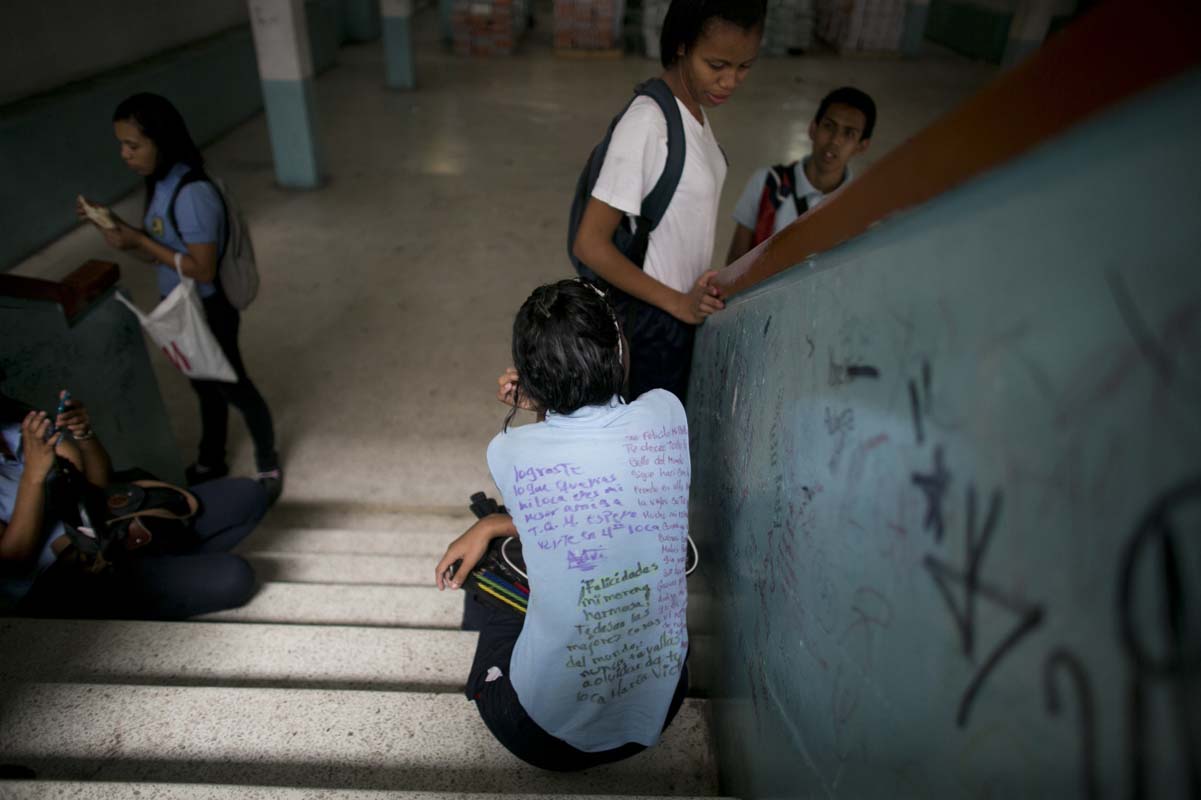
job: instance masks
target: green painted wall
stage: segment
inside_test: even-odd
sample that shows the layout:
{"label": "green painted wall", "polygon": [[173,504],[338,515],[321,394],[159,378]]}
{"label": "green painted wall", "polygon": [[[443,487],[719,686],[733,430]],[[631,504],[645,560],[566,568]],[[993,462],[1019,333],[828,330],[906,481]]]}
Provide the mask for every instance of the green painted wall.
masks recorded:
{"label": "green painted wall", "polygon": [[[1189,797],[1187,769],[1201,770],[1201,300],[1201,159],[1194,134],[1201,122],[1201,71],[1110,112],[1010,165],[905,214],[738,297],[699,329],[689,401],[693,473],[691,529],[702,554],[695,593],[713,596],[714,617],[690,620],[696,631],[712,631],[722,657],[713,694],[724,794],[746,798],[997,798]],[[1113,187],[1141,185],[1155,175],[1155,189],[1136,202]]]}
{"label": "green painted wall", "polygon": [[957,2],[953,0],[931,0],[925,31],[925,37],[968,57],[999,64],[1005,52],[1010,26],[1014,17],[1013,12],[981,6],[970,2]]}
{"label": "green painted wall", "polygon": [[[79,192],[106,203],[122,197],[138,185],[138,179],[118,159],[110,121],[113,109],[124,97],[139,91],[154,91],[172,99],[181,110],[196,141],[205,145],[262,110],[263,100],[250,28],[243,26],[193,44],[48,93],[0,107],[0,215],[7,233],[0,240],[0,270],[6,270],[77,225],[72,200]],[[339,0],[313,0],[306,5],[314,64],[318,72],[335,64],[341,26]]]}
{"label": "green painted wall", "polygon": [[53,412],[59,390],[65,388],[88,406],[94,428],[112,457],[115,470],[141,466],[167,481],[183,484],[183,468],[137,319],[113,298],[111,290],[69,326],[58,304],[0,298],[0,390],[34,407]]}

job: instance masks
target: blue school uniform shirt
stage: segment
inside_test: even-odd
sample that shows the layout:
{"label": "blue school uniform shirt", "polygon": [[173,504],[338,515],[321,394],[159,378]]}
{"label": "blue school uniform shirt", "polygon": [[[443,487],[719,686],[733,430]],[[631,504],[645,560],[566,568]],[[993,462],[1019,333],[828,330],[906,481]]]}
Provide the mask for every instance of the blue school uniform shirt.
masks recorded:
{"label": "blue school uniform shirt", "polygon": [[[0,608],[11,609],[30,589],[37,576],[54,562],[56,557],[51,547],[52,543],[66,533],[62,523],[47,521],[44,527],[47,534],[37,560],[27,565],[0,564]],[[9,452],[16,453],[15,458],[0,452],[0,520],[7,525],[11,520],[21,477],[25,467],[20,423],[13,423],[0,428],[0,435],[4,440]]]}
{"label": "blue school uniform shirt", "polygon": [[652,390],[626,406],[615,397],[608,404],[586,407],[568,415],[549,414],[544,422],[512,429],[493,438],[487,453],[489,467],[519,533],[529,576],[530,597],[526,621],[512,653],[509,678],[524,709],[540,727],[583,752],[605,751],[633,741],[649,747],[657,742],[687,654],[685,562],[690,468],[686,414],[679,400],[667,390]]}
{"label": "blue school uniform shirt", "polygon": [[[193,181],[181,189],[175,204],[175,219],[178,229],[171,225],[168,207],[176,186],[191,168],[182,163],[175,165],[164,178],[157,182],[143,221],[145,231],[157,241],[177,252],[187,253],[187,243],[204,244],[217,244],[220,251],[225,241],[225,225],[224,210],[220,196],[214,185],[207,181]],[[157,263],[157,279],[160,296],[166,296],[178,285],[179,279],[174,264]],[[213,283],[197,281],[196,285],[200,296],[204,299],[211,296],[218,290]]]}

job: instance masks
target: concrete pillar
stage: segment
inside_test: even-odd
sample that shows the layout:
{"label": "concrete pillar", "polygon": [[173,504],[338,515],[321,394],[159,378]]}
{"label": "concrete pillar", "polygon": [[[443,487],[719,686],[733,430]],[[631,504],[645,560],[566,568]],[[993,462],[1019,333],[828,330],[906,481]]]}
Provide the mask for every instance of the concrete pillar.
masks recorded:
{"label": "concrete pillar", "polygon": [[347,38],[352,41],[363,42],[374,41],[380,37],[381,31],[380,4],[377,0],[342,0],[345,14],[346,32]]}
{"label": "concrete pillar", "polygon": [[1057,3],[1052,0],[1021,0],[1010,27],[1008,40],[1001,64],[1006,67],[1014,65],[1039,48],[1048,34]]}
{"label": "concrete pillar", "polygon": [[313,67],[304,9],[304,0],[249,0],[250,16],[274,159],[277,182],[283,187],[301,189],[317,188],[321,181],[321,161],[315,126],[312,84]]}
{"label": "concrete pillar", "polygon": [[382,31],[386,70],[386,81],[389,88],[406,90],[415,88],[415,79],[410,22],[413,9],[413,0],[380,0],[380,9],[382,21]]}
{"label": "concrete pillar", "polygon": [[447,43],[453,42],[453,30],[452,23],[453,11],[455,0],[437,0],[443,41]]}
{"label": "concrete pillar", "polygon": [[906,57],[912,58],[920,55],[925,35],[926,26],[929,14],[930,0],[910,0],[907,4],[901,46],[901,52]]}

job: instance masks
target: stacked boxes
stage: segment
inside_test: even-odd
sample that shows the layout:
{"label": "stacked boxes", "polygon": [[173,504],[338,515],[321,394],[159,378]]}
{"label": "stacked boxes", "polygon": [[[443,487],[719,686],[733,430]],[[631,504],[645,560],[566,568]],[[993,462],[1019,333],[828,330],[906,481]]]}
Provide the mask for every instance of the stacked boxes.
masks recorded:
{"label": "stacked boxes", "polygon": [[779,56],[800,51],[808,51],[813,47],[816,21],[816,0],[771,0],[768,5],[762,50],[765,55]]}
{"label": "stacked boxes", "polygon": [[454,50],[458,55],[482,55],[486,56],[511,55],[515,50],[519,36],[525,30],[528,11],[527,0],[454,0],[451,19]]}
{"label": "stacked boxes", "polygon": [[554,46],[556,50],[610,50],[619,46],[618,36],[621,19],[618,0],[554,0]]}
{"label": "stacked boxes", "polygon": [[658,61],[660,56],[659,49],[661,30],[671,0],[643,0],[642,23],[642,30],[646,54],[648,58]]}
{"label": "stacked boxes", "polygon": [[906,7],[906,0],[818,0],[817,15],[818,35],[841,52],[899,53],[904,30]]}

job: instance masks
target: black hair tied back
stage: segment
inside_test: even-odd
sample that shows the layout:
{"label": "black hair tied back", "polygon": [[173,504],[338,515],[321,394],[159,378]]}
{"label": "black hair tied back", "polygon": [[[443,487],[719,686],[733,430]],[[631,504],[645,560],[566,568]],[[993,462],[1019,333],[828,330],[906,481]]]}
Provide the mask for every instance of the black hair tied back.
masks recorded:
{"label": "black hair tied back", "polygon": [[[538,287],[523,304],[514,321],[512,346],[513,362],[520,376],[517,391],[538,407],[554,413],[569,414],[585,406],[605,403],[621,391],[625,377],[622,341],[616,315],[603,292],[590,283],[575,278]],[[512,412],[505,422],[506,429],[512,417]]]}

